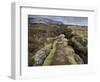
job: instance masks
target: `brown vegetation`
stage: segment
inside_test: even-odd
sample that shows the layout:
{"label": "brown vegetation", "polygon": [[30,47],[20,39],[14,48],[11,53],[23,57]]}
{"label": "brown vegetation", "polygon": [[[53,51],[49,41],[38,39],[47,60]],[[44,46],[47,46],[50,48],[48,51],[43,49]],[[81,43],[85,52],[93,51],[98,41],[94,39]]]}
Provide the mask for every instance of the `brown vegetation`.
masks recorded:
{"label": "brown vegetation", "polygon": [[[34,66],[34,55],[40,50],[42,49],[40,48],[43,48],[47,42],[47,38],[54,38],[60,35],[60,34],[64,34],[66,39],[68,39],[68,46],[72,48],[74,51],[74,55],[77,54],[75,57],[75,59],[76,59],[78,63],[76,64],[80,64],[79,63],[78,61],[82,61],[80,60],[82,59],[84,64],[87,64],[88,62],[87,44],[87,26],[81,27],[83,26],[68,25],[70,26],[66,25],[55,25],[51,24],[53,25],[48,24],[50,25],[39,23],[28,23],[28,65],[30,66]],[[68,57],[65,57],[65,56],[64,52],[60,50],[60,52],[61,53],[57,54],[59,52],[55,52],[54,56],[53,56],[51,64],[48,65],[63,65],[72,64],[68,61]],[[77,58],[80,57],[81,59]],[[42,67],[43,62],[41,65]],[[42,60],[45,61],[45,60],[46,59]],[[52,50],[52,47],[51,48]]]}

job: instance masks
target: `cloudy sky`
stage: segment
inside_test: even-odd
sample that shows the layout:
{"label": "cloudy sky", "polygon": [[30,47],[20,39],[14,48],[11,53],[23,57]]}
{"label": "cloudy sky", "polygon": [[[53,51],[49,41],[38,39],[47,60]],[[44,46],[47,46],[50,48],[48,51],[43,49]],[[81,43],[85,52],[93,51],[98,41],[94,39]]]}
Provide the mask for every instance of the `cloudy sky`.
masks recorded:
{"label": "cloudy sky", "polygon": [[40,15],[29,15],[28,18],[41,18],[39,17],[44,18],[48,18],[54,20],[63,22],[65,24],[72,24],[77,25],[88,26],[88,17],[79,17],[65,16],[54,16]]}

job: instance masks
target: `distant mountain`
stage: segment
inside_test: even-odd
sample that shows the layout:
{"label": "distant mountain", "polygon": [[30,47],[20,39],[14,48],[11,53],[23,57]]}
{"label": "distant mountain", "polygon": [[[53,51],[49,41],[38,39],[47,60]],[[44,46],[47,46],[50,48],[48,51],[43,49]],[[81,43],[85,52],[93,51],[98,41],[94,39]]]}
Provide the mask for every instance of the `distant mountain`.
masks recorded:
{"label": "distant mountain", "polygon": [[28,22],[31,23],[38,23],[49,24],[53,24],[62,25],[64,24],[60,21],[56,21],[51,19],[45,18],[28,18]]}

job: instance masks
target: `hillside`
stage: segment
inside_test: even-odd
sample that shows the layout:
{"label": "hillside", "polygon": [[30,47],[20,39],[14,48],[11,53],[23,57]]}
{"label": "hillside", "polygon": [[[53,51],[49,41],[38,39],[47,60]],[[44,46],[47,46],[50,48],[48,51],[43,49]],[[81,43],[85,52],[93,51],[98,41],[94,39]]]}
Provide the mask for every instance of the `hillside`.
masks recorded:
{"label": "hillside", "polygon": [[[33,22],[35,23],[31,22],[33,23],[28,23],[28,65],[30,66],[34,66],[51,65],[61,65],[78,64],[86,64],[88,63],[87,46],[87,26],[83,27],[84,26],[72,25],[56,24],[51,23],[47,24],[40,22],[42,23],[38,22],[40,23]],[[63,39],[56,39],[54,39],[60,36],[63,35],[65,36],[63,38]],[[64,38],[65,39],[69,40],[67,42],[63,42],[63,40]],[[63,44],[68,44],[64,48]],[[58,47],[56,46],[55,47],[52,45],[59,45]],[[62,45],[58,44],[61,42],[62,42]],[[36,63],[36,61],[38,58],[38,63]],[[56,41],[58,41],[59,42],[55,44]],[[49,44],[49,48],[47,47]],[[44,51],[46,52],[48,53],[44,53]],[[60,41],[58,40],[62,40]],[[40,56],[40,60],[39,58]]]}

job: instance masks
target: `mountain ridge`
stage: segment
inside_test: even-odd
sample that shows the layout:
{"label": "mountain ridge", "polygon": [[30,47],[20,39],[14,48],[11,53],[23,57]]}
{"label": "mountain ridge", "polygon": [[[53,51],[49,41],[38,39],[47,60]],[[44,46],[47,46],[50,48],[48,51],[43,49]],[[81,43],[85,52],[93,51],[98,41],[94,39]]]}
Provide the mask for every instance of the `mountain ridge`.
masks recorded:
{"label": "mountain ridge", "polygon": [[60,21],[58,21],[46,18],[42,18],[38,17],[40,18],[28,18],[30,24],[31,23],[40,23],[49,24],[53,24],[62,25],[64,24]]}

